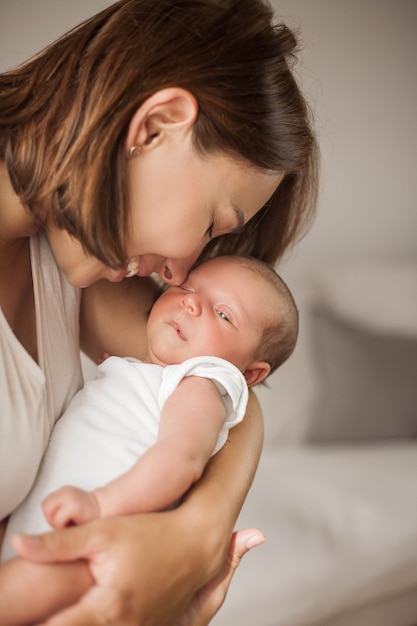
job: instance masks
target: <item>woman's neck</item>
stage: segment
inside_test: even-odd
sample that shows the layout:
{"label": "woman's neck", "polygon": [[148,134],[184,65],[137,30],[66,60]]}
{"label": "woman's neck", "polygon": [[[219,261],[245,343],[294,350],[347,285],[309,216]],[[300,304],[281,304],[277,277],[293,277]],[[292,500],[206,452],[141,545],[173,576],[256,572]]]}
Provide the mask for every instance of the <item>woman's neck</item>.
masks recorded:
{"label": "woman's neck", "polygon": [[0,161],[0,307],[11,329],[21,344],[36,362],[38,357],[37,352],[36,321],[29,243],[29,236],[35,232],[33,220],[20,201],[13,189],[5,164]]}

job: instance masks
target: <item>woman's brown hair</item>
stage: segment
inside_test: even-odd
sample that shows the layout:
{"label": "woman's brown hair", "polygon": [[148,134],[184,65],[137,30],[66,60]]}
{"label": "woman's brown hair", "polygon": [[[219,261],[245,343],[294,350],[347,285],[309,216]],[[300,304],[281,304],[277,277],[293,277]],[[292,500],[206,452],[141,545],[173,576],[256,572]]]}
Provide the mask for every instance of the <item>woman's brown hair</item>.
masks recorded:
{"label": "woman's brown hair", "polygon": [[202,155],[222,152],[264,170],[285,171],[285,178],[267,204],[245,227],[241,233],[219,237],[208,246],[205,255],[224,253],[246,254],[273,264],[305,230],[314,214],[317,192],[318,152],[308,107],[296,83],[291,66],[295,60],[296,38],[284,24],[273,25],[271,6],[262,0],[120,0],[71,31],[20,67],[0,75],[0,158],[5,159],[15,190],[41,227],[48,218],[80,240],[86,250],[113,268],[125,265],[124,240],[128,218],[124,141],[132,115],[150,95],[162,88],[174,86],[189,90],[198,101],[199,113],[193,129],[194,146]]}

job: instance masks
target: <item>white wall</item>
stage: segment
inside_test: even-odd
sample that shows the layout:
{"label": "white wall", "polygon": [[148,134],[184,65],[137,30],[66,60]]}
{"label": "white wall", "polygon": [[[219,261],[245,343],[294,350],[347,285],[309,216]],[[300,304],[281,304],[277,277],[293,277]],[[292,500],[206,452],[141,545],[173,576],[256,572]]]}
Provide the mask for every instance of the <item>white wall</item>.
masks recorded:
{"label": "white wall", "polygon": [[[292,260],[331,259],[335,256],[346,258],[417,258],[416,163],[417,129],[416,119],[417,103],[417,2],[413,0],[273,0],[276,11],[290,25],[301,29],[303,50],[297,69],[315,110],[322,151],[322,175],[319,213],[313,228],[292,256]],[[78,22],[112,3],[104,0],[0,0],[0,70],[14,65]]]}
{"label": "white wall", "polygon": [[287,23],[301,28],[303,45],[301,74],[303,83],[310,94],[316,116],[322,152],[322,170],[321,195],[318,218],[311,232],[299,248],[297,256],[304,259],[337,257],[382,258],[417,258],[416,162],[417,129],[416,116],[417,94],[417,2],[411,0],[273,0],[276,11]]}

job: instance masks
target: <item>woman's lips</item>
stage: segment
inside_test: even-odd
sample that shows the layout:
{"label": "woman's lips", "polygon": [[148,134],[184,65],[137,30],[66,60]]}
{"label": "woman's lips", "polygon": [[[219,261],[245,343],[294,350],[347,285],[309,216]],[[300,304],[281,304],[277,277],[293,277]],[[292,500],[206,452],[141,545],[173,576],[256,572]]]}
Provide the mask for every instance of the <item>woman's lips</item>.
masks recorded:
{"label": "woman's lips", "polygon": [[125,278],[129,278],[134,276],[138,274],[140,267],[139,260],[138,256],[130,259],[126,269]]}
{"label": "woman's lips", "polygon": [[110,278],[109,279],[110,281],[115,283],[120,282],[125,278],[125,274],[126,274],[125,270],[121,270],[121,271],[117,273],[117,274]]}
{"label": "woman's lips", "polygon": [[147,263],[146,259],[142,256],[137,256],[135,257],[131,257],[128,263],[125,273],[124,277],[128,278],[132,277],[136,275],[140,277],[150,276],[154,271],[157,272],[157,270],[150,267]]}

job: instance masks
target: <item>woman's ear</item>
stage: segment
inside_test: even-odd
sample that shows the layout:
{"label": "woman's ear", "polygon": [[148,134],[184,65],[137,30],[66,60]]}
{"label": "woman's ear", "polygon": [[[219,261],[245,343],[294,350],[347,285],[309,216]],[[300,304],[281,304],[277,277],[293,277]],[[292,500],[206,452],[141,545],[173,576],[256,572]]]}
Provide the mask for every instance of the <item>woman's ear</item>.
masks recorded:
{"label": "woman's ear", "polygon": [[262,361],[255,361],[248,366],[248,368],[243,371],[243,376],[244,376],[248,386],[251,387],[262,382],[269,374],[271,369],[270,365],[266,362]]}
{"label": "woman's ear", "polygon": [[151,96],[137,109],[130,122],[125,145],[127,155],[134,146],[143,150],[147,146],[151,147],[161,141],[167,133],[179,131],[187,131],[192,128],[198,114],[198,105],[196,99],[189,91],[176,87],[159,90]]}

